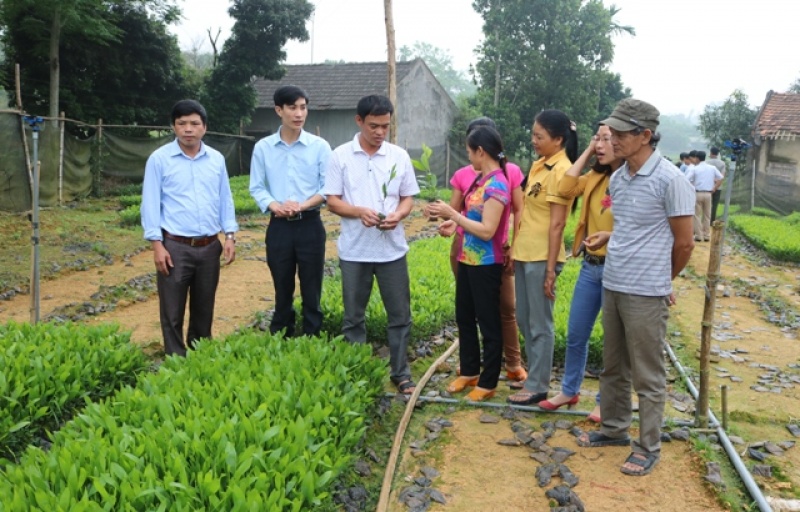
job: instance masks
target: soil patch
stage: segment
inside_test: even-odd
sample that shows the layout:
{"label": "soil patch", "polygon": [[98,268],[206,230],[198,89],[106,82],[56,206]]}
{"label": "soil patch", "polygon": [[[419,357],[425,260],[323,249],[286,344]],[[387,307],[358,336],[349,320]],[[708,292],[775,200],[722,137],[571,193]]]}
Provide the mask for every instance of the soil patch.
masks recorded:
{"label": "soil patch", "polygon": [[[544,492],[562,482],[555,476],[549,486],[539,488],[535,474],[540,464],[529,456],[532,450],[526,447],[498,445],[498,441],[514,437],[507,419],[495,424],[480,423],[479,418],[484,410],[457,411],[448,417],[454,424],[433,461],[421,462],[435,465],[442,475],[432,484],[444,493],[448,501],[447,506],[433,505],[430,510],[451,510],[483,512],[490,510],[516,511],[549,510],[550,504]],[[559,429],[547,443],[551,447],[562,447],[577,452],[564,463],[581,480],[574,489],[589,511],[654,510],[669,512],[724,510],[706,488],[700,473],[701,464],[691,452],[687,443],[680,442],[664,443],[660,464],[649,476],[633,477],[624,475],[618,470],[629,453],[628,447],[598,448],[579,448],[571,434]],[[558,418],[553,415],[538,415],[527,422],[540,431],[540,422]],[[393,498],[391,510],[399,512],[406,509]],[[586,422],[577,422],[583,428],[593,428]]]}

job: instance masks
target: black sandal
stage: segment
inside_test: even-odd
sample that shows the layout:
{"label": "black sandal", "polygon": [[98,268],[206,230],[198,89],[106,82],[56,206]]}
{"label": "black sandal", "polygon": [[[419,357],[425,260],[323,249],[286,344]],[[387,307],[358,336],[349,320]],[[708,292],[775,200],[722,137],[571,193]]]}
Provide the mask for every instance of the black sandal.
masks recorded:
{"label": "black sandal", "polygon": [[620,438],[614,438],[607,436],[599,431],[592,431],[587,433],[587,437],[586,440],[582,439],[583,435],[576,440],[578,446],[585,447],[595,447],[618,446],[628,446],[630,443],[630,438],[627,436]]}
{"label": "black sandal", "polygon": [[401,394],[405,395],[409,395],[413,394],[414,390],[408,391],[409,389],[418,387],[411,379],[407,380],[404,380],[396,384],[397,389]]}
{"label": "black sandal", "polygon": [[624,465],[620,467],[620,471],[624,474],[634,476],[643,476],[649,474],[654,468],[660,459],[659,455],[652,453],[644,453],[632,452],[628,457],[625,462],[636,466],[641,470],[633,470],[625,468]]}

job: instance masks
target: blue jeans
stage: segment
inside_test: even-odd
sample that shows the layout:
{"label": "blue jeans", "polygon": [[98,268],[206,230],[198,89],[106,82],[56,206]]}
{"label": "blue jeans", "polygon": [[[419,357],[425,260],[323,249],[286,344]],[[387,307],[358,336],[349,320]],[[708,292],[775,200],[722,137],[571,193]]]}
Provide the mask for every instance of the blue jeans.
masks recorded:
{"label": "blue jeans", "polygon": [[[565,370],[562,386],[562,393],[567,396],[574,396],[579,394],[583,379],[588,353],[588,345],[592,330],[603,303],[603,265],[594,265],[583,261],[579,275],[575,285],[570,310],[566,345]],[[600,393],[596,397],[596,403],[600,404]]]}

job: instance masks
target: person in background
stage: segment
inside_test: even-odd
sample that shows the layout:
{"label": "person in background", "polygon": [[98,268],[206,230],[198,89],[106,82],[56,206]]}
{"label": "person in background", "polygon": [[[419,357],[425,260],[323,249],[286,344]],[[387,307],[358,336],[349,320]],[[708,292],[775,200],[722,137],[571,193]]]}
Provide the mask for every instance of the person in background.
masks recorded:
{"label": "person in background", "polygon": [[710,237],[710,231],[712,204],[712,193],[719,188],[722,182],[722,174],[713,166],[705,162],[705,151],[695,151],[695,165],[690,168],[685,175],[688,181],[694,186],[696,194],[696,205],[694,223],[694,237],[695,241],[709,241]]}
{"label": "person in background", "polygon": [[690,159],[689,153],[685,152],[681,152],[680,155],[679,159],[681,163],[679,167],[681,172],[685,174],[689,165],[693,164],[692,163]]}
{"label": "person in background", "polygon": [[[160,319],[166,355],[185,356],[197,339],[211,337],[216,292],[220,275],[220,255],[224,256],[226,266],[235,260],[235,234],[238,228],[225,160],[219,152],[207,146],[202,140],[207,128],[207,115],[203,106],[195,100],[181,100],[172,107],[171,124],[176,137],[174,141],[154,151],[147,160],[142,192],[141,219],[145,239],[151,242],[157,274]],[[189,298],[189,322],[185,339],[183,329],[187,298]],[[217,236],[220,232],[225,232],[224,247]]]}
{"label": "person in background", "polygon": [[374,281],[376,279],[387,316],[387,338],[390,354],[390,378],[401,394],[412,394],[417,386],[412,380],[407,351],[412,327],[409,274],[406,255],[409,249],[402,223],[412,210],[414,196],[420,191],[408,152],[386,140],[394,108],[387,96],[369,95],[358,100],[355,120],[360,130],[352,141],[342,144],[333,151],[326,172],[324,192],[331,212],[341,217],[340,235],[337,244],[340,261],[344,314],[342,331],[346,340],[352,343],[367,343],[365,316]]}
{"label": "person in background", "polygon": [[302,130],[308,114],[308,95],[299,87],[288,85],[277,89],[274,94],[275,112],[282,121],[278,131],[256,143],[251,161],[250,193],[263,213],[270,212],[270,221],[265,235],[267,263],[273,280],[275,293],[275,310],[269,326],[271,334],[285,329],[285,336],[293,336],[295,328],[294,294],[295,290],[295,275],[299,277],[302,302],[302,326],[304,335],[320,335],[323,317],[320,305],[325,255],[326,234],[320,215],[320,207],[324,201],[321,191],[324,185],[325,170],[331,151],[329,144],[323,139]]}
{"label": "person in background", "polygon": [[[582,434],[576,442],[582,447],[631,446],[631,452],[619,470],[624,474],[638,476],[649,474],[660,460],[662,425],[666,395],[666,370],[663,352],[670,306],[674,301],[672,282],[690,259],[693,248],[692,223],[695,199],[691,185],[675,166],[667,163],[656,148],[660,136],[656,131],[659,124],[659,111],[649,103],[630,98],[619,102],[610,116],[601,122],[610,128],[615,156],[627,162],[612,176],[609,187],[614,213],[614,228],[608,243],[603,282],[604,369],[600,377],[602,423],[599,430]],[[639,402],[639,439],[633,441],[628,434],[632,419],[631,384],[635,388]]]}
{"label": "person in background", "polygon": [[[504,269],[500,290],[500,310],[503,340],[503,352],[505,359],[506,378],[513,382],[523,382],[527,377],[527,373],[522,364],[519,337],[515,312],[514,268],[510,255],[510,244],[506,233],[503,245],[506,262]],[[452,192],[450,205],[455,211],[460,211],[466,193],[480,176],[471,164],[456,171],[450,181]],[[521,186],[524,176],[520,168],[515,163],[507,162],[505,168],[511,192],[511,209],[514,219],[514,233],[518,232],[518,227],[521,217],[523,201]],[[454,275],[457,279],[458,256],[461,252],[463,229],[459,227],[456,231],[451,247],[450,260]],[[470,122],[467,128],[467,136],[478,126],[489,126],[496,129],[494,121],[487,117],[481,117]]]}
{"label": "person in background", "polygon": [[712,225],[715,220],[717,211],[721,196],[722,184],[724,181],[726,173],[726,165],[724,161],[719,158],[720,150],[716,147],[710,147],[710,155],[706,162],[714,167],[719,171],[722,176],[722,183],[716,188],[712,194],[712,200],[710,222]]}
{"label": "person in background", "polygon": [[544,110],[536,116],[532,131],[532,143],[539,158],[531,167],[524,193],[525,200],[519,228],[514,237],[512,251],[515,268],[515,284],[517,303],[517,319],[524,338],[526,354],[529,367],[527,379],[521,384],[511,383],[512,388],[521,390],[507,398],[508,402],[517,405],[537,404],[547,398],[551,373],[555,337],[553,317],[557,278],[566,260],[563,233],[572,199],[561,195],[558,191],[560,181],[577,156],[578,146],[575,126],[564,113],[558,110]]}
{"label": "person in background", "polygon": [[[606,243],[613,228],[613,213],[609,185],[612,174],[622,165],[623,161],[615,156],[609,126],[601,125],[587,148],[563,177],[558,188],[559,194],[566,197],[582,196],[582,206],[572,249],[572,256],[584,258],[574,290],[569,315],[566,348],[566,360],[561,392],[553,398],[539,402],[539,407],[548,410],[555,410],[565,405],[570,408],[578,402],[587,360],[589,339],[603,302],[603,274],[606,256]],[[600,393],[595,398],[596,406],[588,417],[589,421],[600,422]],[[594,161],[586,174],[580,174],[588,165],[593,156]]]}
{"label": "person in background", "polygon": [[[478,174],[464,194],[463,206],[457,210],[440,200],[429,206],[430,214],[447,219],[439,229],[444,236],[452,235],[459,226],[463,231],[458,259],[456,291],[456,317],[460,340],[459,349],[461,373],[446,389],[451,393],[458,393],[469,387],[476,386],[466,397],[474,402],[494,397],[501,369],[503,341],[501,323],[500,292],[505,260],[504,244],[507,239],[511,199],[510,187],[506,174],[506,161],[499,132],[489,126],[478,126],[467,135],[467,150],[470,163]],[[478,326],[483,337],[483,356],[484,368],[481,373],[481,345],[478,335]]]}

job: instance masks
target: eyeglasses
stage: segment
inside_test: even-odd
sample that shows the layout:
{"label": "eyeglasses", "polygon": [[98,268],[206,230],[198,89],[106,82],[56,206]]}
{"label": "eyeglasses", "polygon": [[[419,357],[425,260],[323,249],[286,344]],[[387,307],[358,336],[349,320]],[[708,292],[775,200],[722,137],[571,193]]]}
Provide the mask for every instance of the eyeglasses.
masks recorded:
{"label": "eyeglasses", "polygon": [[534,198],[538,196],[538,195],[541,191],[542,185],[540,182],[535,182],[532,186],[528,192],[527,196],[533,196]]}

